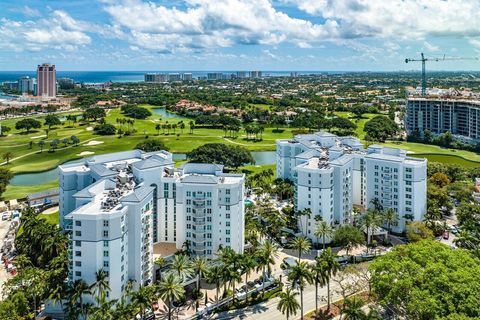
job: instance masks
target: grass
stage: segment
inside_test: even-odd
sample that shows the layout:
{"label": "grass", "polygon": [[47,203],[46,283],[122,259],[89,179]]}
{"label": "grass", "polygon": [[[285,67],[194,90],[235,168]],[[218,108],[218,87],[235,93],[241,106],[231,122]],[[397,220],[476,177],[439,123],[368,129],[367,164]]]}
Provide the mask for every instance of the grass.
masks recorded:
{"label": "grass", "polygon": [[[40,213],[37,217],[37,219],[41,219],[45,220],[49,223],[53,225],[57,225],[59,222],[59,212],[57,211],[50,214],[46,214]],[[20,227],[17,232],[17,237],[23,233],[23,226],[20,226]]]}
{"label": "grass", "polygon": [[[82,157],[82,152],[93,152],[97,154],[131,150],[140,142],[144,140],[147,134],[150,138],[161,139],[171,152],[180,153],[188,152],[195,148],[207,143],[220,142],[235,145],[240,145],[252,151],[258,151],[275,150],[275,139],[292,138],[292,128],[285,128],[281,133],[275,133],[273,128],[265,128],[262,141],[247,141],[243,132],[239,132],[239,137],[235,139],[225,137],[222,129],[199,128],[194,130],[193,134],[189,134],[188,127],[181,132],[178,128],[175,133],[165,134],[161,131],[159,135],[155,129],[155,124],[169,122],[170,124],[177,123],[182,120],[187,123],[191,120],[184,118],[166,118],[162,119],[160,115],[154,113],[150,118],[143,120],[135,120],[135,128],[138,133],[120,138],[116,136],[99,136],[86,129],[96,124],[77,124],[72,127],[70,124],[60,126],[51,130],[48,138],[45,139],[47,149],[52,139],[61,139],[76,135],[82,143],[78,146],[69,145],[65,148],[61,143],[61,148],[53,152],[44,149],[42,153],[37,143],[45,133],[45,127],[27,134],[13,129],[8,136],[0,138],[0,155],[9,152],[14,152],[14,158],[7,166],[14,173],[36,172],[51,169],[66,161]],[[118,109],[112,109],[107,115],[106,122],[118,126],[115,119],[124,117]],[[2,125],[7,125],[14,128],[14,123],[20,119],[11,119],[2,121]],[[104,142],[101,144],[93,146],[86,145],[92,140]],[[34,141],[33,149],[29,148],[29,141]],[[143,105],[151,110],[155,106]],[[37,119],[43,119],[39,115]]]}
{"label": "grass", "polygon": [[38,185],[32,186],[16,186],[8,185],[6,191],[2,194],[2,199],[7,200],[16,199],[20,199],[24,198],[29,194],[45,190],[53,188],[58,188],[58,179],[52,181],[46,182]]}
{"label": "grass", "polygon": [[[119,138],[118,136],[98,136],[86,128],[95,126],[95,123],[78,123],[73,125],[66,123],[50,131],[49,137],[45,139],[47,150],[50,140],[68,138],[73,135],[77,136],[82,143],[78,146],[69,145],[52,152],[44,149],[41,153],[37,143],[45,133],[45,127],[27,134],[14,129],[15,123],[20,119],[12,119],[2,120],[1,124],[12,128],[7,137],[0,137],[0,155],[13,151],[15,159],[9,164],[4,166],[9,168],[14,173],[38,172],[51,169],[67,161],[82,158],[82,152],[93,152],[93,154],[101,154],[128,150],[132,150],[140,142],[144,140],[147,134],[150,138],[160,139],[172,153],[185,153],[206,143],[218,142],[243,146],[251,151],[275,151],[275,140],[291,138],[296,128],[282,128],[281,132],[275,132],[275,127],[265,128],[262,141],[247,141],[243,132],[239,132],[238,139],[224,138],[223,130],[203,128],[195,129],[193,134],[189,134],[188,123],[190,119],[182,117],[176,118],[164,118],[153,112],[152,116],[144,120],[135,120],[135,126],[137,133]],[[442,148],[437,146],[406,142],[389,142],[381,145],[391,147],[402,148],[433,161],[448,163],[453,163],[468,167],[476,167],[480,165],[480,155],[467,151]],[[8,186],[2,198],[7,199],[22,198],[31,193],[58,186],[56,181],[48,181],[38,186]],[[363,128],[366,122],[377,114],[364,114],[362,119],[357,120],[351,112],[335,112],[339,116],[347,118],[358,124],[355,133],[360,139],[364,138]],[[177,123],[183,120],[188,126],[181,132],[178,128],[175,134],[165,134],[160,130],[159,135],[155,129],[156,123]],[[113,109],[108,112],[105,122],[119,126],[115,123],[117,118],[124,118],[119,109]],[[248,166],[243,169],[253,172],[257,172],[266,168],[276,169],[274,164],[266,166]],[[92,140],[104,142],[97,145],[86,145]],[[43,122],[45,115],[36,115],[35,118]],[[141,105],[151,110],[159,107],[149,105]],[[66,112],[61,115],[78,114],[78,112]],[[33,149],[29,148],[29,141],[34,141]]]}
{"label": "grass", "polygon": [[59,213],[57,210],[56,212],[49,214],[44,214],[42,213],[38,215],[38,217],[39,219],[43,219],[50,223],[50,224],[57,225],[59,222]]}

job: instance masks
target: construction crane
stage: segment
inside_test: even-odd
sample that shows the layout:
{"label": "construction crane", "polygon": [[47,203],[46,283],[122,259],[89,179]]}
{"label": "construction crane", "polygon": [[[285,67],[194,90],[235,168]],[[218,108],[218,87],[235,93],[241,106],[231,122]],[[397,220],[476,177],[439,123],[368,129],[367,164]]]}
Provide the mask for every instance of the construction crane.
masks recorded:
{"label": "construction crane", "polygon": [[421,59],[415,59],[407,58],[405,59],[405,63],[421,61],[422,63],[422,85],[421,92],[422,96],[426,96],[426,67],[425,65],[426,61],[434,61],[438,62],[441,61],[462,60],[478,60],[478,58],[469,58],[453,57],[449,58],[444,55],[443,57],[435,58],[436,57],[430,58],[426,58],[422,52],[421,55]]}

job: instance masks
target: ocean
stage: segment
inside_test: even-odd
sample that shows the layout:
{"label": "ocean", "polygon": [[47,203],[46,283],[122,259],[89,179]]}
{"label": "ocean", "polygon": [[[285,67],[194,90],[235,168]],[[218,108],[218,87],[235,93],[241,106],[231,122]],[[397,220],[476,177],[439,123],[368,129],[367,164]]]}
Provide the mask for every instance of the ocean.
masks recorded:
{"label": "ocean", "polygon": [[[114,82],[140,82],[144,81],[144,74],[156,72],[161,73],[192,73],[194,78],[202,76],[206,76],[208,72],[219,72],[228,74],[237,72],[235,71],[57,71],[57,79],[64,77],[71,78],[80,83],[99,83],[111,81]],[[0,71],[0,83],[6,81],[15,81],[24,76],[36,77],[36,71],[27,72],[29,71]],[[262,71],[264,76],[290,76],[290,71]],[[308,74],[322,74],[331,73],[333,72],[310,71],[305,71],[296,73],[299,75]]]}

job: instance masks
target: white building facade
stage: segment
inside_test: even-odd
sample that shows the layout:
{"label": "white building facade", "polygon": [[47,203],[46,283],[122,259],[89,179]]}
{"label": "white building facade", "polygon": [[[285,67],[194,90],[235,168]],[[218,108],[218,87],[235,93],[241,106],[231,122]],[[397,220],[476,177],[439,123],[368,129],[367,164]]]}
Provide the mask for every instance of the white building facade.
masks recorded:
{"label": "white building facade", "polygon": [[156,244],[173,243],[177,249],[185,249],[186,242],[192,254],[213,258],[220,248],[228,246],[240,253],[244,251],[244,174],[223,174],[223,166],[206,164],[187,164],[178,169],[174,169],[172,155],[165,151],[147,153],[136,150],[92,157],[60,166],[60,225],[69,235],[70,280],[84,279],[89,285],[95,281],[95,273],[102,269],[106,271],[111,289],[109,299],[117,299],[121,297],[129,280],[135,280],[135,287],[151,283],[154,279],[153,251]]}
{"label": "white building facade", "polygon": [[393,208],[398,213],[399,221],[392,229],[397,232],[404,232],[407,219],[422,220],[426,210],[426,159],[408,157],[404,150],[372,145],[365,150],[361,142],[356,137],[339,137],[329,133],[320,132],[313,134],[297,135],[291,140],[277,140],[276,145],[277,178],[292,180],[295,184],[295,209],[299,211],[309,209],[310,215],[302,215],[299,220],[299,230],[313,241],[317,240],[314,234],[316,222],[319,218],[334,226],[353,222],[353,205],[367,209],[372,207],[374,198],[384,208]]}

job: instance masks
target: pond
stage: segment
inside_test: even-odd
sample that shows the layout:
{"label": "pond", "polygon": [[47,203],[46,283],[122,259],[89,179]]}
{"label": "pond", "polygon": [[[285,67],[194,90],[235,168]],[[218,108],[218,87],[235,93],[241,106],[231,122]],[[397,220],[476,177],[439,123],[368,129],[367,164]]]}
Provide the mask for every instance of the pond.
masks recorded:
{"label": "pond", "polygon": [[156,108],[152,109],[153,112],[154,113],[161,116],[162,118],[167,119],[172,118],[172,119],[176,118],[178,119],[182,119],[183,117],[175,113],[170,112],[164,108]]}
{"label": "pond", "polygon": [[56,180],[58,177],[58,167],[50,170],[41,172],[34,173],[18,174],[13,177],[9,184],[13,186],[33,186],[42,184]]}
{"label": "pond", "polygon": [[[58,179],[58,167],[50,170],[41,172],[33,173],[18,174],[14,176],[10,182],[10,185],[15,186],[31,186],[40,185]],[[275,164],[275,151],[260,151],[258,152],[251,152],[252,155],[256,162],[255,164],[258,165]],[[176,153],[172,155],[174,160],[186,160],[186,153]],[[81,160],[73,160],[76,161],[83,161]]]}

